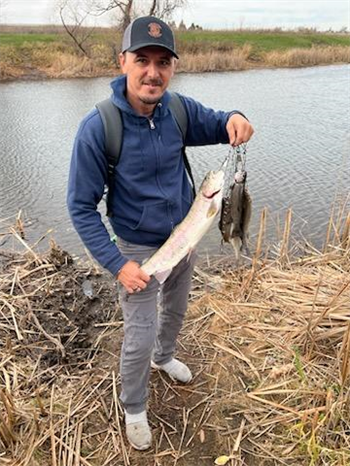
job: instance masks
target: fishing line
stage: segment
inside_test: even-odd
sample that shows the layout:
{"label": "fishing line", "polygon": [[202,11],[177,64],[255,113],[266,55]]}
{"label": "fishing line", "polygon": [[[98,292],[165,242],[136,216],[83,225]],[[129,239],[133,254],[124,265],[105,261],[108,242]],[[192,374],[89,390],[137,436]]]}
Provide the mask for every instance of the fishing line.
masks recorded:
{"label": "fishing line", "polygon": [[240,170],[245,171],[247,147],[247,143],[242,143],[241,145],[234,147],[230,147],[228,154],[223,164],[227,161],[225,172],[225,181],[224,186],[223,195],[225,198],[228,194],[234,182],[234,176],[236,172]]}

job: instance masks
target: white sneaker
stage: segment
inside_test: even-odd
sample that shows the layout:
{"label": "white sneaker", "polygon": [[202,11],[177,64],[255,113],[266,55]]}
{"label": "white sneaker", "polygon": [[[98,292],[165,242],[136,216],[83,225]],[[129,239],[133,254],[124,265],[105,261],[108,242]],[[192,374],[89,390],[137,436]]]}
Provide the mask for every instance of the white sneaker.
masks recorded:
{"label": "white sneaker", "polygon": [[135,449],[140,450],[145,450],[151,447],[152,440],[152,436],[150,428],[148,423],[146,410],[141,413],[135,415],[129,414],[125,411],[126,436],[129,442]]}
{"label": "white sneaker", "polygon": [[189,383],[192,379],[192,374],[189,368],[185,364],[174,358],[167,363],[163,365],[158,365],[151,360],[151,367],[158,370],[162,370],[166,372],[172,380],[183,382],[181,383]]}

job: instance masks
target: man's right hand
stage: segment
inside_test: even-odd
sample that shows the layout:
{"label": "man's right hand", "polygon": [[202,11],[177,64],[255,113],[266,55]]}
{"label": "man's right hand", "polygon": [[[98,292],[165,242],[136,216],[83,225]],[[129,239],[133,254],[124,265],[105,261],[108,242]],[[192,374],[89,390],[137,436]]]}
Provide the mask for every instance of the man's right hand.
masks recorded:
{"label": "man's right hand", "polygon": [[146,288],[147,284],[150,280],[150,276],[141,270],[140,265],[136,262],[130,260],[122,267],[117,276],[117,280],[121,282],[126,289],[126,291],[130,294],[141,291]]}

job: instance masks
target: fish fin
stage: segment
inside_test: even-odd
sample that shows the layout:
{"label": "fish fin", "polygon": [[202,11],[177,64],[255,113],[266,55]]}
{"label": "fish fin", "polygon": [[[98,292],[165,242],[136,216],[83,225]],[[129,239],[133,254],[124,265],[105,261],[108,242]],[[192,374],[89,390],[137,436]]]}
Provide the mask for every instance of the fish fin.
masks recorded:
{"label": "fish fin", "polygon": [[189,250],[188,254],[187,255],[186,261],[189,262],[192,254],[194,250],[195,249],[191,247]]}
{"label": "fish fin", "polygon": [[172,268],[170,269],[159,272],[156,272],[153,274],[154,276],[160,284],[163,284],[172,272]]}
{"label": "fish fin", "polygon": [[242,244],[242,248],[240,249],[244,250],[246,255],[249,256],[250,256],[250,250],[248,244],[249,237],[248,233],[244,233],[246,234],[243,234]]}
{"label": "fish fin", "polygon": [[240,249],[245,249],[246,252],[249,256],[248,250],[249,250],[247,245],[249,237],[249,226],[252,214],[252,201],[248,191],[245,188],[244,192],[243,201],[243,210],[241,222],[241,229],[242,235],[240,235],[242,239],[242,248]]}
{"label": "fish fin", "polygon": [[212,217],[216,215],[218,211],[217,207],[215,205],[211,205],[208,210],[207,213],[207,218],[208,218]]}
{"label": "fish fin", "polygon": [[222,204],[217,202],[216,198],[212,199],[212,200],[206,215],[207,218],[215,217],[217,215],[221,208]]}

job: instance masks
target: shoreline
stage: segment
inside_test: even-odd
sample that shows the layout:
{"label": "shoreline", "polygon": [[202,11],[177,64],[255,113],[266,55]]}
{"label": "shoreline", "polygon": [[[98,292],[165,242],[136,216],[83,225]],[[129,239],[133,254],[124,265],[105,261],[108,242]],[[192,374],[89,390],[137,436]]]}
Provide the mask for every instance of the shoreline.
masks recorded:
{"label": "shoreline", "polygon": [[[43,70],[31,67],[16,67],[16,75],[12,74],[4,76],[0,74],[0,84],[7,83],[29,81],[49,81],[57,79],[69,80],[72,79],[85,79],[115,77],[121,74],[119,68],[112,68],[97,70],[91,72],[65,73],[64,74],[60,73],[55,74],[46,72]],[[244,67],[232,69],[231,68],[216,70],[205,70],[192,71],[181,68],[176,71],[176,75],[185,73],[192,74],[198,74],[220,72],[248,71],[257,70],[290,69],[311,68],[316,67],[349,65],[349,61],[342,61],[332,62],[334,61],[326,63],[322,62],[321,63],[300,65],[288,66],[252,63],[247,62]]]}
{"label": "shoreline", "polygon": [[[256,69],[296,68],[350,63],[350,35],[338,33],[323,33],[312,30],[298,31],[258,30],[240,29],[242,30],[194,31],[176,31],[177,50],[180,58],[176,63],[176,73],[194,73],[242,71]],[[20,80],[37,80],[78,78],[111,77],[118,75],[120,71],[118,55],[121,48],[121,35],[113,29],[90,31],[89,41],[85,45],[84,55],[73,43],[62,29],[33,27],[28,30],[2,27],[0,31],[0,82]]]}

